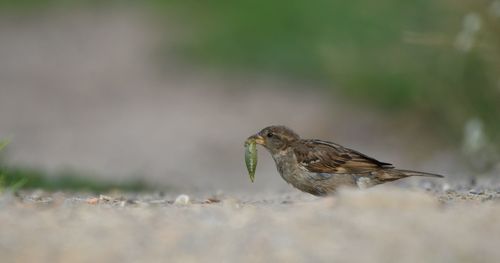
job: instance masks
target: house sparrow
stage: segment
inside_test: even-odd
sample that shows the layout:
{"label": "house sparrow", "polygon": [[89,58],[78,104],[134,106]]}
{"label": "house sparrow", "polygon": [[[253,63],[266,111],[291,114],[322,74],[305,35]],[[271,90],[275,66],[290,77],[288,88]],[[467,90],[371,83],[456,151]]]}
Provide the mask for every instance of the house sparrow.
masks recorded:
{"label": "house sparrow", "polygon": [[299,190],[318,196],[324,196],[334,193],[338,187],[347,186],[365,188],[411,176],[444,177],[440,175],[416,171],[396,169],[392,164],[379,161],[362,153],[331,142],[313,139],[302,139],[292,130],[284,126],[269,126],[247,139],[252,140],[266,148],[271,154],[276,164],[278,171],[284,180]]}

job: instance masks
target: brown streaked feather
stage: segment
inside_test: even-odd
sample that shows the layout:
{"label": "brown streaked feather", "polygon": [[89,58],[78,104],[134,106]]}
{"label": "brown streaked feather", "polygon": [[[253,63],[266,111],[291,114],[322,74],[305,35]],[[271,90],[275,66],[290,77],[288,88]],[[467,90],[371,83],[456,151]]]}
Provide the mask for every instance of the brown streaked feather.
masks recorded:
{"label": "brown streaked feather", "polygon": [[334,143],[320,140],[301,140],[294,146],[294,152],[299,163],[310,172],[321,173],[352,174],[361,174],[383,169],[395,168],[391,164],[379,161],[373,158],[361,153]]}

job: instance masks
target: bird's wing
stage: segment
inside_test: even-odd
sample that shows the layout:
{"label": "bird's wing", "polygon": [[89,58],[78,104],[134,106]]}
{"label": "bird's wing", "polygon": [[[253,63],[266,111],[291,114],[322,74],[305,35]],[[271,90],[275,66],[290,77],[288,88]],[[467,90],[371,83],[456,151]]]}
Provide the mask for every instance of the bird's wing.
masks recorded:
{"label": "bird's wing", "polygon": [[381,169],[393,168],[392,164],[379,161],[366,155],[351,149],[346,148],[340,145],[330,142],[318,140],[301,140],[294,148],[294,152],[299,163],[302,167],[310,172],[319,173],[352,174],[362,174]]}

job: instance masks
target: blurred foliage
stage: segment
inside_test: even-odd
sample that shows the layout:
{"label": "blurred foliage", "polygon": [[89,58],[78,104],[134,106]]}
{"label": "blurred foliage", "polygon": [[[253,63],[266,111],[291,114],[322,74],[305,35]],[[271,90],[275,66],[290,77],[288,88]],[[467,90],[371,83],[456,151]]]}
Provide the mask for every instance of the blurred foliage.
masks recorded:
{"label": "blurred foliage", "polygon": [[[85,191],[98,193],[107,192],[115,190],[136,192],[141,191],[145,191],[154,189],[153,187],[140,180],[129,181],[120,183],[89,178],[73,172],[63,172],[56,175],[50,175],[37,169],[32,169],[24,167],[19,167],[5,166],[0,163],[0,193],[7,189],[14,192],[20,189],[42,189],[47,190]],[[7,146],[9,140],[0,140],[0,151]]]}
{"label": "blurred foliage", "polygon": [[[10,190],[15,191],[20,188],[26,183],[26,179],[24,178],[19,178],[15,180],[8,180],[2,167],[0,167],[0,193],[2,193],[5,189],[9,189]],[[0,151],[1,151],[9,144],[9,140],[5,139],[1,139],[0,142]]]}
{"label": "blurred foliage", "polygon": [[14,186],[18,189],[42,189],[50,191],[84,191],[98,193],[107,192],[117,190],[121,191],[136,192],[152,190],[155,188],[142,181],[138,180],[127,181],[123,182],[109,181],[87,177],[75,172],[62,172],[55,175],[50,175],[37,169],[33,169],[22,167],[3,167],[0,177],[4,185],[8,188]]}
{"label": "blurred foliage", "polygon": [[430,0],[404,1],[391,0],[379,1],[360,0],[354,1],[265,1],[261,0],[243,1],[194,1],[158,0],[153,2],[162,10],[184,23],[190,34],[179,46],[179,50],[188,57],[211,66],[231,67],[247,70],[269,71],[322,80],[333,90],[337,90],[359,103],[375,105],[392,112],[413,112],[431,122],[436,130],[441,130],[446,137],[461,139],[464,124],[468,119],[477,118],[483,121],[490,137],[500,142],[500,1],[475,1],[457,0],[434,1]]}

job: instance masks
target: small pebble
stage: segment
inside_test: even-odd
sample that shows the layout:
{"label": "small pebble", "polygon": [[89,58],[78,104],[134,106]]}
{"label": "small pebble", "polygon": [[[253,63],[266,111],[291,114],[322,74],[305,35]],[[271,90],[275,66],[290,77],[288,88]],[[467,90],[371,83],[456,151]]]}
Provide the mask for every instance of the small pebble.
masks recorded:
{"label": "small pebble", "polygon": [[186,205],[191,204],[190,197],[188,195],[182,194],[180,195],[175,199],[174,204],[179,205]]}
{"label": "small pebble", "polygon": [[203,201],[204,204],[219,203],[221,200],[219,198],[215,197],[210,197]]}
{"label": "small pebble", "polygon": [[472,189],[468,192],[471,194],[477,195],[481,195],[485,193],[483,192],[485,191],[476,189]]}
{"label": "small pebble", "polygon": [[42,201],[43,199],[47,194],[42,190],[36,190],[28,197],[33,201]]}
{"label": "small pebble", "polygon": [[87,205],[88,204],[95,205],[99,202],[99,199],[97,198],[90,198],[86,200]]}
{"label": "small pebble", "polygon": [[104,201],[108,202],[113,200],[113,198],[109,196],[103,195],[102,194],[99,196],[99,200],[102,201]]}

